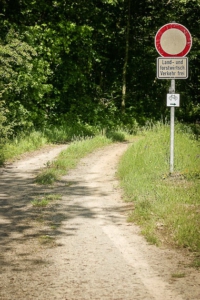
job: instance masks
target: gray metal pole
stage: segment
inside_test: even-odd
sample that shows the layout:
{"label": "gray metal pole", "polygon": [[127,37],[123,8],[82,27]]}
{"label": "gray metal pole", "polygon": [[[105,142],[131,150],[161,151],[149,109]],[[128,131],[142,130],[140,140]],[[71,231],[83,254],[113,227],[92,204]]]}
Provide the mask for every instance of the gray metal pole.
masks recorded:
{"label": "gray metal pole", "polygon": [[[175,115],[175,107],[171,107],[170,110],[170,173],[173,173],[174,169],[174,131]],[[175,81],[173,78],[171,81],[171,86],[169,90],[170,93],[175,93]]]}

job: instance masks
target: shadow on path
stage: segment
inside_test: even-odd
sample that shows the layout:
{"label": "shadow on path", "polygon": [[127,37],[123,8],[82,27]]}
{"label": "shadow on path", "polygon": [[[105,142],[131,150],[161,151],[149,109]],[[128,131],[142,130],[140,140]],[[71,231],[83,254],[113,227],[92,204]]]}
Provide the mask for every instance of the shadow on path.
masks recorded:
{"label": "shadow on path", "polygon": [[[84,185],[84,182],[74,181],[67,182],[63,180],[59,182],[57,186],[53,186],[45,187],[34,184],[33,178],[25,178],[23,173],[21,177],[18,172],[10,172],[7,169],[1,177],[0,188],[0,242],[1,254],[0,258],[1,266],[13,263],[9,261],[7,255],[8,251],[11,253],[17,249],[22,244],[27,245],[25,259],[28,254],[28,250],[32,251],[31,244],[43,237],[48,237],[55,238],[64,235],[75,235],[80,225],[78,224],[63,231],[62,226],[63,221],[74,219],[78,217],[86,219],[96,218],[96,214],[99,213],[98,203],[95,203],[95,197],[105,198],[109,195],[109,191],[105,193],[105,190]],[[64,200],[52,201],[50,205],[44,208],[34,208],[30,202],[40,196],[58,194],[64,197]],[[127,211],[127,205],[118,207],[116,206],[103,208],[106,212],[106,218],[116,222],[120,223],[119,218],[114,215],[113,212],[122,212]],[[87,205],[87,198],[94,202],[92,209]],[[33,264],[42,263],[33,257],[31,259]],[[78,201],[74,201],[74,198],[79,199]],[[18,256],[24,257],[23,253]]]}

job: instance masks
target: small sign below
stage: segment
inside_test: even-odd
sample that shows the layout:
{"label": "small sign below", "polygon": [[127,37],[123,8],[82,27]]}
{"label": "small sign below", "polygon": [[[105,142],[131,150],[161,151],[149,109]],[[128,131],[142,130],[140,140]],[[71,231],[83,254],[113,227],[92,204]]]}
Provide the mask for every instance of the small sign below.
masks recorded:
{"label": "small sign below", "polygon": [[158,57],[157,60],[157,78],[160,79],[187,79],[188,77],[188,59],[187,57],[177,58],[168,58]]}
{"label": "small sign below", "polygon": [[167,106],[170,107],[179,107],[180,105],[180,94],[167,94]]}

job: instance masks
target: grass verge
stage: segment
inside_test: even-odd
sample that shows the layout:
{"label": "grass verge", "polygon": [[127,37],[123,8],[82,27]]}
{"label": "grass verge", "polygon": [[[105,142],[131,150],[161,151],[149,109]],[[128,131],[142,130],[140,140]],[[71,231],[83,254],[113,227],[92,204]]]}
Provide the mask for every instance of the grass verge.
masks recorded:
{"label": "grass verge", "polygon": [[188,249],[198,253],[200,252],[200,220],[199,216],[200,212],[200,162],[199,141],[194,139],[189,133],[181,131],[179,125],[176,125],[175,134],[175,170],[173,174],[169,174],[169,165],[170,131],[169,126],[159,124],[150,131],[145,133],[145,137],[134,144],[124,155],[119,165],[118,172],[125,193],[126,201],[134,201],[134,210],[129,217],[129,221],[135,222],[141,226],[142,232],[150,243],[157,244],[164,243]]}

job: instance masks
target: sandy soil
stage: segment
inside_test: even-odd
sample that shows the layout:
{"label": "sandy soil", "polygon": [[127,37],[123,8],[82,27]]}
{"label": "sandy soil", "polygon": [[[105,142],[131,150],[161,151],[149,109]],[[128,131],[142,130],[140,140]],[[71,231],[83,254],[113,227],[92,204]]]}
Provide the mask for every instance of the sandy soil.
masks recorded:
{"label": "sandy soil", "polygon": [[[34,178],[39,169],[52,159],[67,146],[58,146],[30,154],[19,161],[0,169],[0,299],[5,300],[31,300],[35,299],[86,300],[164,300],[200,300],[200,272],[189,266],[190,256],[174,250],[149,245],[140,234],[140,228],[126,221],[129,211],[133,209],[132,205],[122,202],[122,193],[118,186],[118,182],[115,175],[117,162],[129,145],[124,143],[112,145],[97,151],[82,160],[76,169],[71,171],[52,187],[42,187],[34,184]],[[42,209],[33,208],[30,201],[45,194],[61,194],[63,199],[53,202],[48,208]]]}

